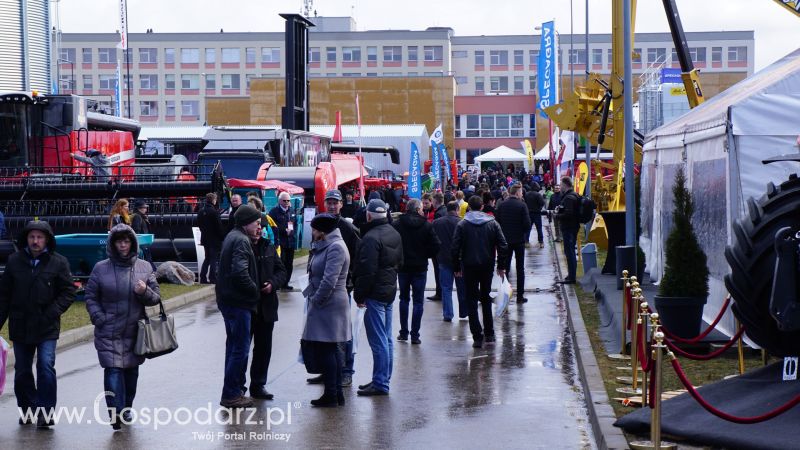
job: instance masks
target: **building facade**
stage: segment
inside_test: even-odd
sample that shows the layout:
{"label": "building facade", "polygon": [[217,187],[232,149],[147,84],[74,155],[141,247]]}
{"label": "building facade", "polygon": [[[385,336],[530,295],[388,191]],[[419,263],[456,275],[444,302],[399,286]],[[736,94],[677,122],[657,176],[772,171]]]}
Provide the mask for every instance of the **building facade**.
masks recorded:
{"label": "building facade", "polygon": [[[355,31],[355,23],[350,17],[311,18],[318,27],[311,28],[308,61],[312,80],[311,103],[312,124],[332,124],[329,105],[354,105],[356,89],[316,92],[314,79],[368,79],[411,78],[447,78],[448,92],[418,92],[438,98],[445,93],[452,96],[452,119],[440,120],[438,114],[422,118],[410,107],[403,118],[394,108],[391,119],[395,123],[424,123],[430,131],[438,127],[430,118],[441,121],[459,159],[470,164],[474,157],[501,144],[520,149],[520,140],[529,138],[535,146],[536,135],[546,136],[547,123],[536,117],[535,94],[539,35],[483,36],[456,36],[451,28],[429,28],[421,31],[399,30]],[[253,79],[270,79],[269,89],[281,89],[285,65],[284,33],[220,33],[129,33],[128,65],[121,70],[130,87],[124,93],[123,113],[150,125],[191,125],[214,124],[211,115],[227,117],[224,112],[206,112],[206,105],[217,104],[244,118],[245,109],[250,117],[266,116],[263,121],[272,121],[270,111],[279,111],[282,104],[254,106],[250,90]],[[58,70],[61,92],[72,92],[94,98],[106,109],[113,112],[117,106],[114,102],[118,35],[114,34],[62,34]],[[694,63],[702,71],[701,78],[707,98],[754,73],[754,32],[748,31],[686,33]],[[586,69],[608,75],[611,67],[611,34],[591,34],[589,53],[584,49],[584,35],[561,35],[560,43],[561,88],[565,90],[582,80]],[[669,33],[638,33],[635,40],[634,77],[658,67],[677,67],[677,58]],[[383,97],[370,95],[368,100],[360,96],[363,124],[386,124],[379,105]],[[262,93],[267,102],[277,102],[281,94],[268,95]],[[315,114],[315,103],[326,112],[321,115]],[[315,84],[327,88],[331,81]]]}

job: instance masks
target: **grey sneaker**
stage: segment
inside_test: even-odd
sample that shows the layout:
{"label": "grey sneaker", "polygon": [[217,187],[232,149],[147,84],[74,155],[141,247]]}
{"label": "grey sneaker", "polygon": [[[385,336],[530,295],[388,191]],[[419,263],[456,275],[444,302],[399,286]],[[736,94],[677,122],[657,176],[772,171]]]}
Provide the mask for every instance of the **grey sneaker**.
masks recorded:
{"label": "grey sneaker", "polygon": [[223,399],[220,401],[220,405],[226,408],[234,409],[239,408],[244,408],[253,407],[254,403],[251,397],[240,396],[232,399]]}
{"label": "grey sneaker", "polygon": [[348,374],[344,374],[343,376],[342,374],[341,385],[343,387],[350,387],[352,384],[352,375]]}

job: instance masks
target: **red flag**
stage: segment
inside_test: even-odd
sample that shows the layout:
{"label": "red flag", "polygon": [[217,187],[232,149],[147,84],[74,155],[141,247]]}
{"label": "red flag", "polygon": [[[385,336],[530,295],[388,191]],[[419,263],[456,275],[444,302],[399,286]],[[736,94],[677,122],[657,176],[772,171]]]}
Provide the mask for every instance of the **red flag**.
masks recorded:
{"label": "red flag", "polygon": [[332,138],[332,142],[337,143],[342,143],[342,132],[341,115],[341,111],[336,111],[335,116],[336,116],[334,132]]}

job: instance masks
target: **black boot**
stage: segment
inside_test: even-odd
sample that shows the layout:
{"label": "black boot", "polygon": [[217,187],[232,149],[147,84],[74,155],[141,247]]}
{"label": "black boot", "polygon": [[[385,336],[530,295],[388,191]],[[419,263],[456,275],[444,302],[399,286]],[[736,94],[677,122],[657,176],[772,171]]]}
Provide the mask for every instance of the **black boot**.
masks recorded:
{"label": "black boot", "polygon": [[317,407],[334,407],[338,406],[338,402],[337,395],[332,393],[325,392],[319,399],[309,401],[311,405]]}
{"label": "black boot", "polygon": [[337,393],[337,400],[338,406],[344,406],[345,404],[345,398],[342,391],[341,393],[341,391]]}

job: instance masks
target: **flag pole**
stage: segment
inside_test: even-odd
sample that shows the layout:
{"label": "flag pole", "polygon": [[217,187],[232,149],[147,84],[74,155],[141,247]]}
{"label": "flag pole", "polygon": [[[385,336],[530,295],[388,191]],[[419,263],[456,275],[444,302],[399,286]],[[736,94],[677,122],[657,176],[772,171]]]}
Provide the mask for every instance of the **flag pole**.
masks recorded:
{"label": "flag pole", "polygon": [[358,93],[356,93],[356,107],[357,119],[358,137],[359,153],[360,163],[359,168],[360,174],[359,179],[360,201],[362,206],[366,205],[365,191],[364,180],[364,160],[362,148],[362,144],[361,121],[359,99]]}

